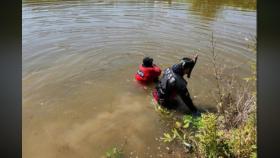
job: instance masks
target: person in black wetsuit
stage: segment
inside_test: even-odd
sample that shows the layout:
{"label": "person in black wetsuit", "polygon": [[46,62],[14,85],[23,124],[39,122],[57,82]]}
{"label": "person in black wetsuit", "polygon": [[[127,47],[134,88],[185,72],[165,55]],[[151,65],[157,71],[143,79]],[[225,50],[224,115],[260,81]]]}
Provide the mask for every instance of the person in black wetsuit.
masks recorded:
{"label": "person in black wetsuit", "polygon": [[194,105],[187,88],[187,81],[183,78],[186,73],[188,78],[190,78],[191,74],[191,73],[196,63],[198,57],[197,55],[192,59],[187,57],[183,58],[179,64],[176,64],[169,68],[165,69],[162,78],[160,79],[153,92],[153,95],[158,104],[170,109],[173,109],[177,107],[178,101],[176,98],[181,98],[181,99],[184,103],[194,114],[198,114],[198,110],[197,109]]}

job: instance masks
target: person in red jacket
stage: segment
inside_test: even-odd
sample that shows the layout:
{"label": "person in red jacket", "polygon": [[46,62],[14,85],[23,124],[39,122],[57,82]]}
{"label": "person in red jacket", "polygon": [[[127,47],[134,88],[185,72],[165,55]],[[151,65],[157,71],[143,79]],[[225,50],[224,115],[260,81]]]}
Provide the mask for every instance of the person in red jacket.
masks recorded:
{"label": "person in red jacket", "polygon": [[157,81],[159,76],[160,76],[161,72],[161,70],[157,65],[153,64],[153,59],[149,57],[145,57],[143,60],[143,64],[140,65],[138,70],[136,74],[135,75],[135,79],[141,83],[143,83],[145,84]]}

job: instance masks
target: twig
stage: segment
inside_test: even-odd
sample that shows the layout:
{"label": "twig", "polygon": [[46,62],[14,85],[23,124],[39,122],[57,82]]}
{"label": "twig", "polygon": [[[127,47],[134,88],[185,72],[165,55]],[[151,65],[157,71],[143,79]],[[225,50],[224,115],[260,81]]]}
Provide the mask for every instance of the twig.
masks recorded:
{"label": "twig", "polygon": [[218,68],[216,62],[217,64],[216,58],[217,56],[215,52],[215,49],[214,36],[212,31],[211,42],[211,46],[212,50],[211,48],[212,58],[212,63],[214,67],[214,72],[216,83],[218,90],[219,99],[219,103],[222,104],[222,92],[220,83],[221,81],[221,76],[220,76]]}

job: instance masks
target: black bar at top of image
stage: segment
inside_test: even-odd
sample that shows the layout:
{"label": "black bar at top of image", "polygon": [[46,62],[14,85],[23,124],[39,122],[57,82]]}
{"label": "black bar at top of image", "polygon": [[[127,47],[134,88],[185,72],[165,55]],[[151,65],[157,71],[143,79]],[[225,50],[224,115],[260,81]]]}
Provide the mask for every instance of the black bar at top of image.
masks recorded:
{"label": "black bar at top of image", "polygon": [[280,80],[279,73],[280,75],[280,62],[279,58],[280,54],[279,24],[280,20],[279,11],[280,11],[279,4],[271,3],[271,1],[265,0],[258,0],[257,3],[257,114],[258,112],[257,119],[257,139],[258,157],[263,158],[274,158],[279,157],[280,147],[280,92],[280,88],[279,84]]}
{"label": "black bar at top of image", "polygon": [[21,93],[22,87],[22,72],[21,37],[21,1],[16,1],[1,1],[0,15],[1,19],[0,40],[0,108],[1,106],[0,113],[0,158],[20,158],[22,154],[21,143],[21,134],[22,126],[21,122],[22,92]]}

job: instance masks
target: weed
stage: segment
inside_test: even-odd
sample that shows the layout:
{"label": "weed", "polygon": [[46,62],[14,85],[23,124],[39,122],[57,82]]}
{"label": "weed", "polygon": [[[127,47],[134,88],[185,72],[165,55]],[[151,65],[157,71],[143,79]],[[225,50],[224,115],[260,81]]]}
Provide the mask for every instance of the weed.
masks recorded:
{"label": "weed", "polygon": [[113,148],[106,152],[106,158],[123,158],[124,156],[122,150],[119,149],[115,147],[113,147]]}

